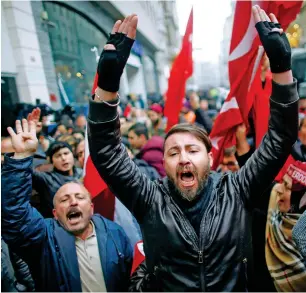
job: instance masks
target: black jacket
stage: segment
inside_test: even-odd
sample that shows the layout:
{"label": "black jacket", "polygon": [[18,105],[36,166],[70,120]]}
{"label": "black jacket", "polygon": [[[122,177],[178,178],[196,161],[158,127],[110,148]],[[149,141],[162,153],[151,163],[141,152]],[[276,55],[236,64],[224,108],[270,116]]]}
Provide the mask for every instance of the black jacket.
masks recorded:
{"label": "black jacket", "polygon": [[199,108],[195,110],[195,113],[196,117],[195,122],[202,126],[206,130],[208,134],[211,132],[212,128],[212,121],[207,112],[200,108]]}
{"label": "black jacket", "polygon": [[219,174],[214,172],[210,175],[213,181],[213,190],[201,223],[199,238],[192,226],[171,196],[167,177],[162,180],[152,182],[143,175],[129,157],[124,147],[120,142],[120,124],[116,107],[111,107],[104,103],[90,102],[88,125],[89,146],[92,159],[97,169],[107,184],[126,207],[134,214],[142,229],[147,268],[149,273],[154,273],[156,277],[158,286],[157,290],[166,291],[246,291],[248,286],[248,268],[251,257],[251,239],[250,216],[254,199],[262,193],[273,180],[285,162],[297,137],[298,127],[298,99],[295,82],[289,85],[280,85],[273,83],[273,88],[271,100],[271,115],[268,132],[259,148],[253,155],[243,168],[236,173]]}
{"label": "black jacket", "polygon": [[156,283],[155,276],[152,274],[148,274],[145,259],[136,269],[131,276],[128,291],[131,292],[152,292],[156,291]]}

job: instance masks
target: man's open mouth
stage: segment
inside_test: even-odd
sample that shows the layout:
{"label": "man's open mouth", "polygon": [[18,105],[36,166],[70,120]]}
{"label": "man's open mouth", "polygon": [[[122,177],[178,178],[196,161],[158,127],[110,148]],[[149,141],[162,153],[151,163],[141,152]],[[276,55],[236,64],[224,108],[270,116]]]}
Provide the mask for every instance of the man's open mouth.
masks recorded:
{"label": "man's open mouth", "polygon": [[194,172],[187,171],[179,173],[179,178],[181,182],[181,184],[185,187],[190,187],[194,185],[195,181],[195,177],[193,173]]}
{"label": "man's open mouth", "polygon": [[75,224],[79,222],[79,221],[82,217],[82,213],[78,211],[72,211],[67,214],[67,218],[70,224]]}

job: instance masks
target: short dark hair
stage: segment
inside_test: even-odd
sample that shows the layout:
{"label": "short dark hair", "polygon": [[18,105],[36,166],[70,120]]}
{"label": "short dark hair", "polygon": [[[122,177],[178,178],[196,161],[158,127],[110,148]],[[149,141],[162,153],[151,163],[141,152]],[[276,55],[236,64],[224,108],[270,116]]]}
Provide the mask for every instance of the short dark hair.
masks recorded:
{"label": "short dark hair", "polygon": [[54,141],[49,147],[47,151],[47,155],[49,156],[50,160],[51,164],[52,163],[52,159],[53,155],[61,149],[66,148],[68,148],[73,154],[71,146],[68,143],[59,141]]}
{"label": "short dark hair", "polygon": [[198,139],[203,142],[206,148],[207,152],[211,152],[212,146],[211,142],[207,133],[203,128],[196,125],[191,124],[187,123],[181,123],[183,124],[178,124],[172,127],[166,135],[165,137],[164,144],[164,148],[165,146],[166,140],[172,135],[176,133],[188,133],[194,136]]}
{"label": "short dark hair", "polygon": [[141,123],[138,122],[131,126],[128,130],[128,132],[133,131],[134,131],[137,136],[139,136],[143,134],[146,138],[147,139],[149,139],[149,133],[148,129],[145,124]]}

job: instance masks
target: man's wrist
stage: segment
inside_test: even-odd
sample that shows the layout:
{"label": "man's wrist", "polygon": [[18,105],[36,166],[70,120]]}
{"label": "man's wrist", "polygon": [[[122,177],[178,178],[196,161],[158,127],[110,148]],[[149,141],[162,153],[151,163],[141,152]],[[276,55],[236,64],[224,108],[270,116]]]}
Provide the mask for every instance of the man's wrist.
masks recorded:
{"label": "man's wrist", "polygon": [[236,151],[239,156],[240,156],[246,153],[250,150],[250,146],[246,138],[242,140],[238,140],[237,138],[236,149]]}
{"label": "man's wrist", "polygon": [[95,92],[94,101],[97,102],[104,102],[102,101],[110,102],[115,101],[117,98],[118,92],[109,92],[102,89],[98,87],[97,88]]}
{"label": "man's wrist", "polygon": [[13,159],[22,159],[33,156],[35,154],[32,152],[26,152],[24,153],[14,153]]}
{"label": "man's wrist", "polygon": [[281,85],[284,85],[293,83],[293,78],[292,71],[290,70],[287,71],[282,73],[272,73],[272,77],[273,81]]}

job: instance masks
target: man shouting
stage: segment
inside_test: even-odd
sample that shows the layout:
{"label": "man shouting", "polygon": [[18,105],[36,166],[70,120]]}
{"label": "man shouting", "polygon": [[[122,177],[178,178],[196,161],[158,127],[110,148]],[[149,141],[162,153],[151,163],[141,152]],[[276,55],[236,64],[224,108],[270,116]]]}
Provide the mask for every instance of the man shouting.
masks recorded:
{"label": "man shouting", "polygon": [[142,228],[148,273],[152,275],[152,279],[160,291],[245,291],[249,289],[248,272],[252,262],[251,258],[250,217],[254,198],[260,195],[271,183],[285,162],[297,137],[298,119],[298,96],[291,70],[291,49],[285,34],[272,13],[269,17],[256,5],[253,10],[257,30],[270,62],[273,75],[273,88],[270,103],[271,114],[268,131],[259,148],[248,161],[242,169],[235,173],[218,174],[209,170],[212,165],[211,143],[205,131],[193,125],[183,124],[174,126],[166,135],[164,146],[164,165],[167,175],[163,180],[152,182],[144,175],[130,159],[120,139],[120,125],[117,109],[120,100],[118,96],[120,78],[127,61],[135,38],[138,19],[136,15],[128,16],[123,22],[117,21],[100,58],[97,71],[99,77],[94,99],[89,106],[89,143],[92,159],[100,174],[115,194],[135,216]]}

